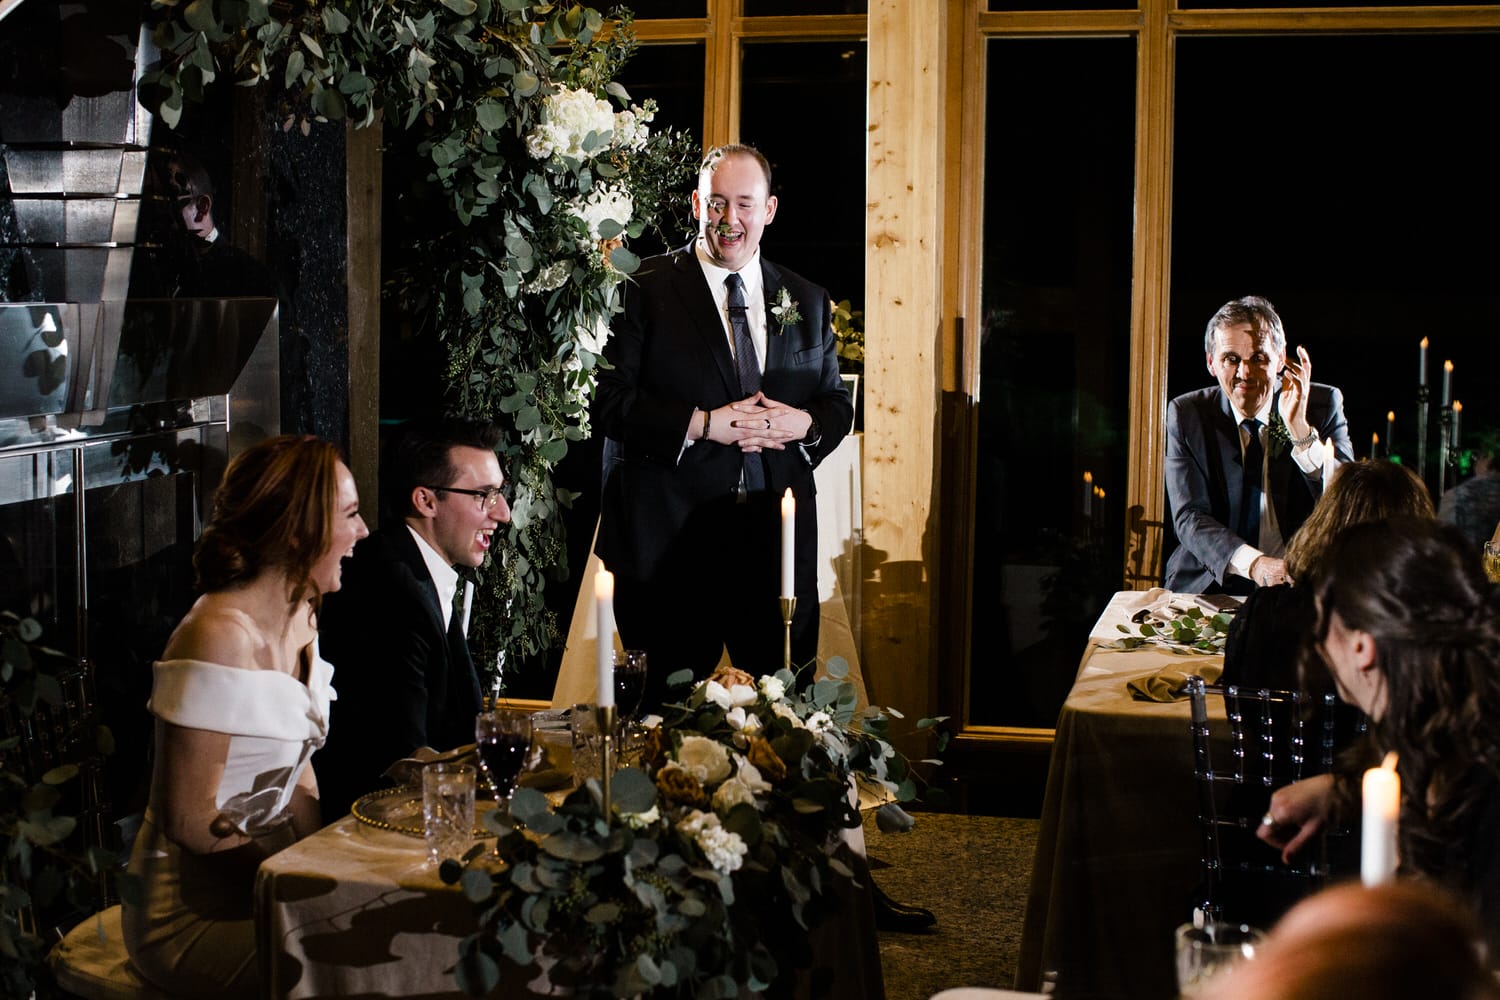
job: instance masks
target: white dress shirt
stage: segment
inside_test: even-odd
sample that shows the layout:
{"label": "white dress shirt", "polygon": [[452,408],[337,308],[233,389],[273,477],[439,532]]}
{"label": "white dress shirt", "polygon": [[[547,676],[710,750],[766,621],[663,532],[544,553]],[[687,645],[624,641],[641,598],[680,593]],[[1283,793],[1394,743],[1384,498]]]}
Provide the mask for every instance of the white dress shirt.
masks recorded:
{"label": "white dress shirt", "polygon": [[[1265,553],[1279,558],[1284,551],[1284,541],[1270,495],[1269,464],[1271,458],[1269,444],[1270,419],[1276,396],[1272,395],[1254,416],[1260,423],[1259,430],[1262,448],[1261,502],[1258,538],[1253,545],[1248,541],[1237,548],[1230,560],[1230,571],[1238,576],[1250,578],[1250,568],[1256,559]],[[1301,471],[1309,475],[1322,469],[1324,462],[1324,444],[1316,437],[1306,448],[1292,448],[1291,456]],[[1242,423],[1248,417],[1230,402],[1231,409],[1237,420],[1243,460],[1249,439],[1249,433]]]}
{"label": "white dress shirt", "polygon": [[[407,528],[413,536],[436,589],[441,611],[442,621],[446,630],[452,616],[453,601],[460,577],[456,570],[417,532],[408,523]],[[466,637],[473,604],[473,582],[465,582],[464,614],[462,624],[463,631]]]}

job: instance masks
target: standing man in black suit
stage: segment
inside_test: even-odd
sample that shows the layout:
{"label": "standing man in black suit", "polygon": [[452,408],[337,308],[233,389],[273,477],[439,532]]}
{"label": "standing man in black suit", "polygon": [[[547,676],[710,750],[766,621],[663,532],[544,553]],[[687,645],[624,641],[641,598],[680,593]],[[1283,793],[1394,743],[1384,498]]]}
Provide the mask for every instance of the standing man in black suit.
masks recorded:
{"label": "standing man in black suit", "polygon": [[624,294],[624,305],[604,354],[611,367],[601,370],[592,411],[594,424],[607,438],[598,555],[616,576],[615,613],[623,644],[648,652],[647,706],[662,704],[665,676],[685,667],[705,677],[727,648],[732,662],[753,674],[771,673],[782,664],[782,626],[779,608],[779,498],[788,486],[797,500],[793,662],[802,665],[816,657],[818,617],[814,467],[842,440],[852,424],[852,404],[839,376],[826,290],[770,262],[760,254],[760,238],[777,213],[769,165],[761,152],[743,144],[714,148],[704,159],[691,203],[700,231],[693,245],[645,261]]}
{"label": "standing man in black suit", "polygon": [[1169,557],[1165,583],[1170,590],[1189,593],[1220,592],[1247,594],[1255,587],[1287,582],[1282,549],[1321,497],[1327,450],[1338,463],[1354,460],[1339,389],[1311,381],[1310,355],[1299,345],[1295,361],[1287,357],[1284,327],[1270,302],[1255,295],[1225,303],[1208,323],[1205,335],[1206,365],[1219,384],[1172,399],[1167,412],[1166,480],[1174,527],[1181,545]]}
{"label": "standing man in black suit", "polygon": [[411,423],[400,429],[385,453],[383,509],[393,514],[384,527],[361,542],[346,567],[342,590],[324,601],[319,626],[321,653],[335,668],[335,692],[327,743],[314,757],[325,822],[342,817],[354,799],[381,786],[384,769],[421,746],[445,751],[474,741],[474,722],[482,704],[481,686],[465,638],[474,587],[459,574],[484,562],[497,528],[511,519],[495,449],[501,434],[495,424],[445,419]]}

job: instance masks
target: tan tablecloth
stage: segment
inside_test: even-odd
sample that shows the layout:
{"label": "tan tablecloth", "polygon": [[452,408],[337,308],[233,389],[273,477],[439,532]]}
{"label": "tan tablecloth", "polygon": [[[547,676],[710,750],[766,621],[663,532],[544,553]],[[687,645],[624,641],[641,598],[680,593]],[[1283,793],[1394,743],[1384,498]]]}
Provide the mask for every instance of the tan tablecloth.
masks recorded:
{"label": "tan tablecloth", "polygon": [[1133,701],[1125,683],[1168,665],[1190,667],[1204,659],[1222,663],[1222,657],[1186,657],[1153,646],[1125,652],[1097,648],[1122,636],[1116,629],[1144,599],[1140,592],[1117,593],[1095,626],[1077,678],[1058,718],[1018,964],[1017,989],[1038,990],[1046,974],[1056,972],[1057,997],[1175,998],[1173,930],[1190,918],[1201,873],[1201,840],[1196,823],[1197,801],[1192,779],[1192,746],[1188,704]]}
{"label": "tan tablecloth", "polygon": [[[863,434],[850,434],[815,469],[818,525],[818,581],[820,608],[818,658],[820,665],[836,654],[848,662],[860,709],[868,704],[858,653],[860,620],[862,504],[860,466]],[[602,565],[592,550],[582,578],[551,706],[558,708],[595,701],[597,681],[596,665],[597,625],[593,611],[594,580]]]}
{"label": "tan tablecloth", "polygon": [[[457,887],[445,885],[426,864],[425,844],[420,838],[366,826],[351,815],[267,859],[260,868],[256,892],[257,934],[265,995],[274,998],[390,997],[454,1000],[464,997],[451,976],[460,940],[475,930],[474,912]],[[814,932],[813,953],[820,960],[837,962],[833,996],[839,1000],[883,1000],[884,990],[867,873],[862,856],[844,855],[859,874],[864,889],[846,895],[844,917],[831,920]],[[520,982],[513,982],[498,993],[505,998],[528,996]]]}

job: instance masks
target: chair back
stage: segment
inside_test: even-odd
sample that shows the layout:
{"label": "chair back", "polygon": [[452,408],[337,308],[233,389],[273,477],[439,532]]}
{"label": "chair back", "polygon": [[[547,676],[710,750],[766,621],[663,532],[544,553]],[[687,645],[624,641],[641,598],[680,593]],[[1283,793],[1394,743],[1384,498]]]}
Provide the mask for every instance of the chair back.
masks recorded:
{"label": "chair back", "polygon": [[[1265,921],[1264,927],[1287,905],[1319,887],[1332,873],[1326,841],[1321,841],[1312,855],[1291,865],[1282,863],[1278,852],[1254,836],[1274,789],[1332,770],[1336,751],[1367,727],[1363,716],[1330,694],[1206,684],[1200,676],[1188,679],[1194,761],[1193,772],[1202,840],[1203,886],[1198,908],[1207,918],[1248,922]],[[1215,739],[1209,709],[1210,699],[1222,700],[1228,727],[1227,741]],[[1226,880],[1234,880],[1234,892],[1226,892]]]}

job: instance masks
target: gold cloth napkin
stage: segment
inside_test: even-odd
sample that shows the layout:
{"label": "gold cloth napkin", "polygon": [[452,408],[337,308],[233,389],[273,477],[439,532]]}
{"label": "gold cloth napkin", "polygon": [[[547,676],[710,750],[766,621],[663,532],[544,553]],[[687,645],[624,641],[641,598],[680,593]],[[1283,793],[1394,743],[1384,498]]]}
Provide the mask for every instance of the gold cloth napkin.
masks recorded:
{"label": "gold cloth napkin", "polygon": [[1223,674],[1223,663],[1215,661],[1202,663],[1191,669],[1176,665],[1163,667],[1152,673],[1129,681],[1127,687],[1134,699],[1159,702],[1170,702],[1188,697],[1186,687],[1190,676],[1201,676],[1207,684],[1215,684]]}

